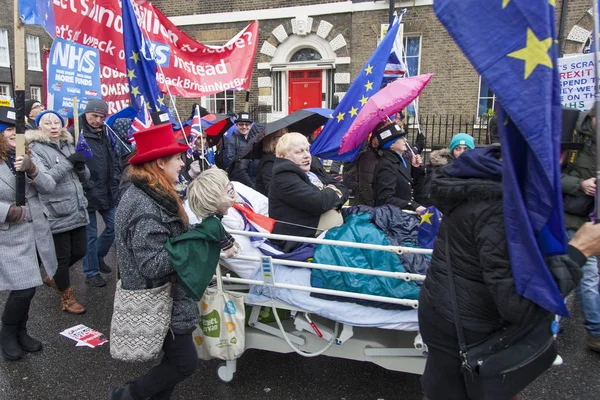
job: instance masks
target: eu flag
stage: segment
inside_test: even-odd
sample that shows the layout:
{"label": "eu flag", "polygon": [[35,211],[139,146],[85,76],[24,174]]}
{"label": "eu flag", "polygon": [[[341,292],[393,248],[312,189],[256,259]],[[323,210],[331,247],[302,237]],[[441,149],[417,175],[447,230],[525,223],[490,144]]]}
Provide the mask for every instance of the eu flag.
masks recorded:
{"label": "eu flag", "polygon": [[82,154],[87,160],[89,160],[93,157],[93,153],[86,140],[83,134],[79,133],[78,138],[76,146],[75,151]]}
{"label": "eu flag", "polygon": [[435,207],[432,206],[427,208],[425,212],[420,216],[421,222],[418,232],[417,238],[418,246],[421,248],[433,249],[435,240],[440,226],[442,217],[440,211]]}
{"label": "eu flag", "polygon": [[157,68],[155,60],[152,56],[153,52],[148,38],[144,37],[138,24],[132,3],[133,0],[124,0],[122,4],[123,35],[127,74],[130,90],[131,100],[131,104],[134,108],[139,109],[140,105],[145,103],[139,97],[143,97],[148,108],[152,111],[168,111],[165,105],[163,96],[158,87],[156,76]]}
{"label": "eu flag", "polygon": [[334,111],[331,118],[325,125],[322,131],[311,145],[311,154],[322,158],[343,161],[353,161],[357,156],[360,146],[354,150],[343,154],[338,154],[343,137],[351,126],[354,120],[371,95],[375,94],[380,88],[388,59],[399,29],[399,24],[397,20],[390,28],[384,38],[358,75]]}
{"label": "eu flag", "polygon": [[49,35],[54,38],[55,36],[55,19],[53,9],[53,1],[49,0],[19,0],[19,14],[23,24],[37,24],[42,25]]}
{"label": "eu flag", "polygon": [[555,282],[544,261],[545,256],[566,253],[566,243],[561,194],[559,158],[561,129],[561,109],[557,63],[558,50],[555,41],[555,0],[435,0],[434,9],[437,16],[482,78],[495,94],[501,107],[498,117],[503,159],[504,216],[508,247],[515,284],[518,293],[551,312],[566,316],[568,312]]}

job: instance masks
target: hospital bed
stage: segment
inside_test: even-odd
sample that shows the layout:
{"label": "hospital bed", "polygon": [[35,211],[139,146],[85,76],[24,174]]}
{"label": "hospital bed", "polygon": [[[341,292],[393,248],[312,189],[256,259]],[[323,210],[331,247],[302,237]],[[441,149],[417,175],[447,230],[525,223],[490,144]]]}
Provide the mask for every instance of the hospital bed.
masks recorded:
{"label": "hospital bed", "polygon": [[[427,349],[418,331],[417,301],[310,287],[310,269],[320,269],[365,274],[409,281],[422,281],[426,276],[417,274],[381,271],[276,259],[256,254],[252,255],[240,255],[232,259],[222,257],[214,280],[219,281],[225,290],[243,294],[246,304],[250,309],[249,321],[245,331],[246,349],[256,349],[282,353],[295,352],[305,357],[324,356],[371,362],[390,370],[419,374],[424,372]],[[432,250],[397,246],[389,246],[270,234],[227,229],[237,240],[252,236],[272,239],[350,247],[396,253],[409,253],[430,254]],[[329,295],[403,305],[409,310],[390,310],[312,297],[311,292]],[[230,383],[236,371],[236,360],[223,362],[218,366],[217,373],[220,380]],[[262,307],[271,307],[276,321],[268,324],[259,321]],[[249,277],[247,269],[241,270],[235,266],[254,264],[257,270],[253,277]],[[281,321],[276,310],[288,310],[290,318]]]}

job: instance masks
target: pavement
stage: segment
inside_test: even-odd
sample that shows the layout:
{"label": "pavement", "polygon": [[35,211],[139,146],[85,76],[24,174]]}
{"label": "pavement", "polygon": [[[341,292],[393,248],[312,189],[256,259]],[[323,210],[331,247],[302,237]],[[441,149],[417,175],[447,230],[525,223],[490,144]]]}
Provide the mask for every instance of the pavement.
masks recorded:
{"label": "pavement", "polygon": [[[59,294],[44,286],[39,287],[31,306],[29,332],[44,343],[44,350],[38,353],[27,354],[21,361],[9,362],[0,357],[0,400],[84,400],[107,399],[109,391],[146,372],[153,363],[137,364],[116,361],[111,358],[108,344],[94,349],[75,346],[75,342],[58,335],[62,330],[78,324],[84,324],[108,335],[115,287],[115,273],[105,276],[109,284],[103,288],[92,288],[85,284],[80,262],[71,268],[72,284],[77,299],[88,308],[88,312],[80,316],[69,315],[60,310]],[[215,373],[221,360],[201,361],[197,372],[177,387],[172,398],[176,400],[221,399],[302,400],[389,400],[393,399],[412,400],[422,399],[418,376],[386,370],[374,364],[324,357],[304,358],[293,353],[284,355],[249,349],[238,361],[238,372],[230,383],[221,382]],[[562,321],[562,332],[558,338],[559,352],[564,359],[564,365],[550,369],[528,388],[524,394],[524,399],[581,400],[600,400],[600,354],[589,351],[584,345],[585,331],[574,299],[570,299],[569,306],[574,319]],[[106,259],[107,265],[116,266],[113,249]],[[7,293],[0,294],[0,304],[3,308]]]}

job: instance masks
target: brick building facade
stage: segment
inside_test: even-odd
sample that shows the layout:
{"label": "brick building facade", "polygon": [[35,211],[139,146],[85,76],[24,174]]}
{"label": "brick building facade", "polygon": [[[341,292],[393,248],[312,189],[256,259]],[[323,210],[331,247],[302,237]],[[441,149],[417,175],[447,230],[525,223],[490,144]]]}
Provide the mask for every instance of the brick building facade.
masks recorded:
{"label": "brick building facade", "polygon": [[[50,48],[52,40],[42,27],[37,25],[26,25],[25,30],[26,39],[25,48],[25,65],[26,71],[25,78],[26,82],[25,93],[26,98],[35,98],[41,101],[43,94],[43,75],[42,71],[43,49]],[[15,55],[14,38],[13,0],[0,0],[0,5],[2,12],[0,12],[0,97],[8,96],[12,97],[13,84],[11,77],[11,65],[14,66]]]}
{"label": "brick building facade", "polygon": [[[320,102],[306,102],[308,106],[334,107],[377,45],[382,25],[388,22],[389,1],[303,0],[288,1],[278,0],[232,0],[188,2],[184,8],[177,0],[156,0],[152,3],[171,18],[173,22],[192,37],[205,43],[222,44],[232,37],[252,20],[258,19],[260,24],[259,42],[250,95],[251,109],[258,110],[257,117],[268,121],[285,115],[299,104],[291,105],[299,94],[309,99],[317,98],[294,88],[297,79],[308,89],[315,81],[321,83]],[[480,81],[479,77],[434,15],[432,0],[395,1],[396,10],[409,9],[404,18],[404,39],[413,74],[433,72],[437,74],[422,94],[417,107],[420,115],[458,115],[476,117],[486,113],[493,103],[493,96]],[[563,54],[581,53],[589,40],[593,22],[590,11],[591,2],[587,0],[556,0],[557,30],[562,33],[561,50]],[[231,92],[201,99],[202,103],[214,111],[237,111],[243,108],[244,94]],[[178,100],[177,107],[187,116],[192,100]],[[566,17],[561,18],[564,8]]]}

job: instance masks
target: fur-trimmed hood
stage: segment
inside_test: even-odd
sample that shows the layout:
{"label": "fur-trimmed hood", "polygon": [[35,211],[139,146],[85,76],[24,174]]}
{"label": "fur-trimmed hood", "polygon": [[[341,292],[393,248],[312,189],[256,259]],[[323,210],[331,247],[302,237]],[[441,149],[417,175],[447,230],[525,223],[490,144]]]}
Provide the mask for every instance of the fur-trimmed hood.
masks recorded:
{"label": "fur-trimmed hood", "polygon": [[449,149],[445,148],[431,152],[428,158],[428,167],[441,167],[446,165],[455,160],[451,153]]}
{"label": "fur-trimmed hood", "polygon": [[[50,139],[49,136],[40,129],[33,129],[31,130],[27,130],[25,133],[26,144],[28,145],[34,142],[37,142],[43,144],[55,144],[55,142]],[[74,145],[74,139],[72,135],[67,131],[69,130],[62,128],[60,134],[60,140],[61,144],[67,144]]]}

